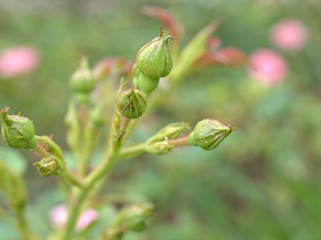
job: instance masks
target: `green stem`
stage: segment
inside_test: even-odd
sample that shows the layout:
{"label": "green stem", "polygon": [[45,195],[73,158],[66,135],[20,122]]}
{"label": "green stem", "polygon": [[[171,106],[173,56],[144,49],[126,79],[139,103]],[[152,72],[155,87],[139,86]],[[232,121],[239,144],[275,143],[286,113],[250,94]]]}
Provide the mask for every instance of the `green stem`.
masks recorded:
{"label": "green stem", "polygon": [[123,141],[123,137],[124,137],[127,131],[131,121],[132,120],[125,117],[121,117],[121,124],[117,138],[117,140],[121,142]]}
{"label": "green stem", "polygon": [[141,143],[141,144],[132,145],[122,149],[121,150],[119,153],[118,157],[119,159],[128,158],[132,158],[137,156],[145,152],[145,143]]}
{"label": "green stem", "polygon": [[74,203],[73,207],[70,212],[70,216],[67,225],[66,229],[62,238],[64,240],[70,240],[74,229],[74,227],[78,218],[79,217],[81,208],[91,190],[98,181],[102,179],[111,168],[114,163],[117,159],[117,153],[111,152],[101,163],[94,172],[91,173],[87,178],[87,183],[81,191],[77,194],[76,198],[76,202]]}
{"label": "green stem", "polygon": [[20,234],[22,238],[22,239],[29,240],[36,240],[37,238],[36,236],[31,233],[28,227],[28,225],[23,213],[23,211],[19,211],[18,213],[17,211],[17,217],[18,221],[17,223],[17,227],[19,230]]}
{"label": "green stem", "polygon": [[80,188],[84,188],[84,184],[72,175],[68,170],[65,169],[59,172],[59,174],[66,180],[73,185],[78,187]]}
{"label": "green stem", "polygon": [[80,214],[81,209],[91,190],[95,190],[95,186],[98,182],[104,178],[118,158],[118,153],[121,147],[121,139],[117,138],[119,131],[118,125],[119,123],[119,115],[116,111],[115,114],[114,119],[111,125],[110,135],[106,152],[103,159],[93,172],[90,173],[86,178],[86,183],[84,187],[80,191],[76,192],[75,196],[74,196],[76,200],[69,212],[69,216],[66,228],[61,239],[64,240],[70,240],[73,234],[74,229],[78,218]]}

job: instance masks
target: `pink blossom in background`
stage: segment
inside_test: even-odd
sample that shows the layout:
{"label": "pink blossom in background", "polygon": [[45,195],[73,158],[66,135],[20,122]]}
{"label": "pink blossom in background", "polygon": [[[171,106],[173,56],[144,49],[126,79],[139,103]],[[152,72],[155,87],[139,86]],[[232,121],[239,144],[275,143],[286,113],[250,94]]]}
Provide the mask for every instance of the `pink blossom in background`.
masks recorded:
{"label": "pink blossom in background", "polygon": [[[66,224],[68,216],[68,211],[65,205],[61,204],[55,207],[51,210],[49,214],[49,218],[51,223],[54,228],[58,228],[62,227]],[[90,208],[81,213],[81,214],[77,222],[76,229],[79,231],[86,229],[88,226],[99,218],[99,213],[95,210],[91,208]]]}
{"label": "pink blossom in background", "polygon": [[99,214],[96,210],[92,209],[88,209],[82,213],[79,218],[77,222],[76,229],[79,231],[86,229],[88,226],[99,218]]}
{"label": "pink blossom in background", "polygon": [[280,21],[273,26],[272,27],[270,33],[270,39],[273,44],[283,50],[291,52],[300,50],[301,49],[305,46],[307,41],[308,35],[308,31],[305,25],[298,19],[286,19],[281,21]]}
{"label": "pink blossom in background", "polygon": [[250,77],[264,85],[271,86],[279,83],[284,79],[288,72],[288,68],[287,63],[283,57],[277,53],[269,49],[259,49],[253,53],[250,57],[250,66],[251,66],[248,70]]}
{"label": "pink blossom in background", "polygon": [[28,73],[32,72],[38,66],[39,62],[39,54],[38,50],[34,47],[28,46],[16,46],[18,47],[13,47],[5,49],[0,52],[0,78],[9,78]]}
{"label": "pink blossom in background", "polygon": [[67,209],[65,205],[61,204],[55,207],[50,211],[49,216],[51,222],[53,226],[58,228],[64,226],[67,220],[68,215],[67,213]]}

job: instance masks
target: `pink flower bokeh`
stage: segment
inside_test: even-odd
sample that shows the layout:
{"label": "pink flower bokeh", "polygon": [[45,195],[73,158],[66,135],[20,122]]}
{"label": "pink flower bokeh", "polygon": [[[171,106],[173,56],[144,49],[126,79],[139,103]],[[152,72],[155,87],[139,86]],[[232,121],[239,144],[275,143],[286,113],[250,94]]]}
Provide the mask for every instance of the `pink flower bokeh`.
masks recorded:
{"label": "pink flower bokeh", "polygon": [[[66,224],[68,216],[68,212],[66,206],[62,204],[56,206],[51,210],[49,214],[49,218],[51,223],[54,228],[58,228],[62,227]],[[99,218],[99,213],[94,209],[90,208],[81,213],[81,214],[77,221],[76,228],[79,232],[87,228],[88,226]]]}
{"label": "pink flower bokeh", "polygon": [[280,21],[274,25],[272,27],[270,33],[270,41],[276,46],[281,49],[285,51],[292,52],[297,51],[303,48],[306,44],[308,37],[308,31],[306,27],[299,19],[293,19],[295,18],[291,19],[285,19]]}
{"label": "pink flower bokeh", "polygon": [[86,229],[88,226],[99,218],[99,214],[96,210],[92,209],[87,209],[86,211],[82,212],[82,213],[79,218],[77,222],[76,229],[79,231]]}
{"label": "pink flower bokeh", "polygon": [[68,217],[67,210],[66,206],[62,204],[60,204],[51,209],[51,210],[49,214],[49,218],[53,226],[58,228],[64,226],[66,222]]}
{"label": "pink flower bokeh", "polygon": [[248,71],[249,76],[263,85],[270,86],[280,83],[286,76],[288,72],[288,67],[287,63],[283,57],[277,53],[272,50],[268,49],[259,49],[253,53],[250,57],[250,67]]}
{"label": "pink flower bokeh", "polygon": [[17,46],[15,47],[7,48],[0,52],[0,78],[10,78],[29,73],[36,69],[39,64],[39,51],[35,47],[29,46]]}

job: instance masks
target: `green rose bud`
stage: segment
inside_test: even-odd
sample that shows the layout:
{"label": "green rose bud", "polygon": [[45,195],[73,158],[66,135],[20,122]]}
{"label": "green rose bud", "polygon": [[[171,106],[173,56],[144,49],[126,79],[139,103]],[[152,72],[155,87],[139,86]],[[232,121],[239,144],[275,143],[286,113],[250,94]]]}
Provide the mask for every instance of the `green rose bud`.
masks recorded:
{"label": "green rose bud", "polygon": [[211,150],[217,147],[233,130],[231,126],[225,125],[216,120],[206,119],[197,123],[195,127],[193,132],[189,134],[189,143],[193,145],[198,146],[202,148],[207,151]]}
{"label": "green rose bud", "polygon": [[112,227],[107,228],[105,231],[104,231],[102,235],[102,239],[111,240],[121,240],[123,237],[125,230],[118,228]]}
{"label": "green rose bud", "polygon": [[136,232],[140,232],[144,230],[147,222],[151,216],[154,208],[150,203],[145,203],[143,204],[135,205],[124,207],[118,214],[116,221],[116,225],[121,226],[122,226],[126,229]]}
{"label": "green rose bud", "polygon": [[82,58],[80,64],[79,68],[77,69],[71,77],[70,82],[71,88],[75,91],[79,93],[83,93],[87,94],[91,92],[93,89],[95,84],[93,76],[91,71],[88,66],[88,62],[87,58]]}
{"label": "green rose bud", "polygon": [[36,166],[40,175],[43,176],[57,175],[59,170],[62,168],[61,163],[57,157],[53,156],[50,156],[43,158],[38,162],[37,162],[33,165]]}
{"label": "green rose bud", "polygon": [[121,114],[127,118],[132,119],[139,118],[145,111],[147,105],[147,101],[146,96],[143,92],[137,89],[129,89],[120,93],[116,100],[116,103],[119,110]]}
{"label": "green rose bud", "polygon": [[173,123],[169,124],[160,130],[153,136],[146,141],[149,142],[154,142],[167,140],[174,139],[178,137],[184,132],[189,129],[189,127],[188,123],[183,122],[179,122],[177,123]]}
{"label": "green rose bud", "polygon": [[7,144],[9,146],[13,148],[19,148],[32,149],[36,145],[35,130],[33,123],[30,119],[19,115],[7,115],[8,108],[6,108],[1,111],[2,118],[1,116],[2,122],[2,137]]}
{"label": "green rose bud", "polygon": [[162,77],[166,77],[170,72],[173,66],[173,62],[171,53],[170,49],[168,45],[168,39],[173,39],[173,37],[168,34],[168,32],[161,30],[160,36],[154,39],[141,48],[138,52],[136,58],[136,63],[137,67],[140,71],[142,73],[148,77],[154,79]]}

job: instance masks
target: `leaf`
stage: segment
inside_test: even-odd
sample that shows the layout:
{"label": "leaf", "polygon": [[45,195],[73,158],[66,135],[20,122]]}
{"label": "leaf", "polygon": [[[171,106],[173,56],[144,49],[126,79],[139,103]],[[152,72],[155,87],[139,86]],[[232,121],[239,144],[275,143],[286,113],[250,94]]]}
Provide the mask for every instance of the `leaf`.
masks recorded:
{"label": "leaf", "polygon": [[168,11],[164,9],[159,7],[145,6],[141,8],[141,10],[143,14],[152,17],[156,19],[160,22],[169,30],[171,35],[173,36],[176,41],[180,41],[182,37],[184,31],[183,27]]}
{"label": "leaf", "polygon": [[219,21],[213,21],[199,32],[197,34],[188,44],[183,50],[179,57],[175,67],[172,71],[170,75],[171,80],[177,84],[189,71],[190,69],[195,63],[207,50],[207,43],[208,39],[212,33],[216,30],[220,23]]}

